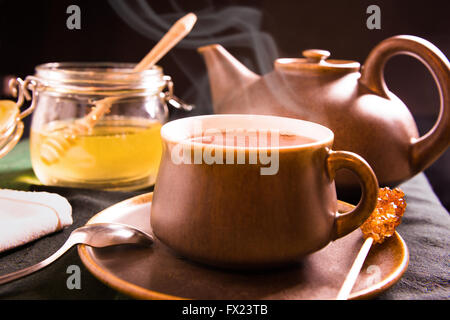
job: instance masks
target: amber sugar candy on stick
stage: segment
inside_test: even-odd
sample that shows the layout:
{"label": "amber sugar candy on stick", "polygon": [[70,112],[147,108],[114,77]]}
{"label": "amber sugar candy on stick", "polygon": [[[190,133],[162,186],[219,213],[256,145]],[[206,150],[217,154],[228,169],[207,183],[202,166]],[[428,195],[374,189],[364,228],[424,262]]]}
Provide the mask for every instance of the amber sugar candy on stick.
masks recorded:
{"label": "amber sugar candy on stick", "polygon": [[373,243],[381,243],[387,238],[391,236],[395,233],[395,229],[401,222],[402,217],[406,207],[406,202],[404,198],[405,194],[398,187],[392,190],[386,187],[379,190],[378,202],[376,208],[372,214],[364,223],[360,228],[363,233],[365,241],[354,262],[338,294],[337,299],[340,300],[346,300],[350,294],[351,291],[363,265],[366,257]]}

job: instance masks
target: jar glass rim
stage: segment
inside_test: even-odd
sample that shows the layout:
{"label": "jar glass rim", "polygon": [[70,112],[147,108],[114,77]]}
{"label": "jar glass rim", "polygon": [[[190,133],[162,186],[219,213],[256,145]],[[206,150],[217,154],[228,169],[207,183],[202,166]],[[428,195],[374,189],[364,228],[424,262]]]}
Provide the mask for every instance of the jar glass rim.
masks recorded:
{"label": "jar glass rim", "polygon": [[84,87],[88,86],[93,87],[99,86],[112,88],[118,86],[129,86],[136,89],[139,88],[159,87],[164,84],[163,75],[163,69],[159,66],[154,66],[150,69],[139,72],[132,71],[136,64],[132,63],[102,62],[52,62],[36,66],[35,71],[35,77],[43,85],[54,87],[66,85]]}

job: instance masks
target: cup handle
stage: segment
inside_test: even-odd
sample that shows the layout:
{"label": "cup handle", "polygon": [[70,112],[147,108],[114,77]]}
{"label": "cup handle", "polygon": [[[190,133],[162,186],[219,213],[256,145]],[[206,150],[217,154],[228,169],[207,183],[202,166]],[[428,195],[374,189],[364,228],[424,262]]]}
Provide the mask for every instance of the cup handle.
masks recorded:
{"label": "cup handle", "polygon": [[331,180],[334,180],[336,172],[340,169],[345,168],[355,172],[359,179],[362,191],[362,196],[357,206],[352,211],[345,213],[336,213],[333,236],[332,234],[332,240],[335,240],[344,236],[356,229],[369,217],[376,207],[379,187],[377,179],[373,171],[367,162],[361,157],[351,152],[339,151],[332,151],[330,150],[326,161],[327,171]]}

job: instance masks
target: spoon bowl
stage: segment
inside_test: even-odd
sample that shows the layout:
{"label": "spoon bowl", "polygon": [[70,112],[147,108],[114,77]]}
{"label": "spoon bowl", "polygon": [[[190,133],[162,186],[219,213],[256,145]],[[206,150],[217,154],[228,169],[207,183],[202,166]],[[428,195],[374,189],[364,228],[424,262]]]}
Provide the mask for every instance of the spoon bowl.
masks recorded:
{"label": "spoon bowl", "polygon": [[115,223],[97,223],[95,224],[91,224],[75,229],[61,248],[48,258],[34,265],[15,272],[0,276],[0,285],[4,284],[31,274],[47,266],[59,258],[73,246],[77,244],[83,244],[98,248],[118,245],[129,244],[145,246],[149,246],[153,244],[153,240],[152,236],[142,231],[127,225]]}
{"label": "spoon bowl", "polygon": [[126,244],[133,244],[147,246],[152,244],[153,240],[152,236],[131,226],[117,223],[98,223],[87,225],[74,230],[71,235],[72,236],[80,239],[79,240],[78,244],[84,244],[98,248]]}

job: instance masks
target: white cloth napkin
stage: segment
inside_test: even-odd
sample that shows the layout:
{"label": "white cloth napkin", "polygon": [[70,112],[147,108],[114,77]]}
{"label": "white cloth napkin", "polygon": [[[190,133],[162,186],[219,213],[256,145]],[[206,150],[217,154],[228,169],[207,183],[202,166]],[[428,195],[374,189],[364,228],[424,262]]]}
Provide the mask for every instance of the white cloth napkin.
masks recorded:
{"label": "white cloth napkin", "polygon": [[65,198],[56,194],[44,192],[30,192],[0,189],[0,252],[22,245],[59,230],[73,223],[71,206]]}

